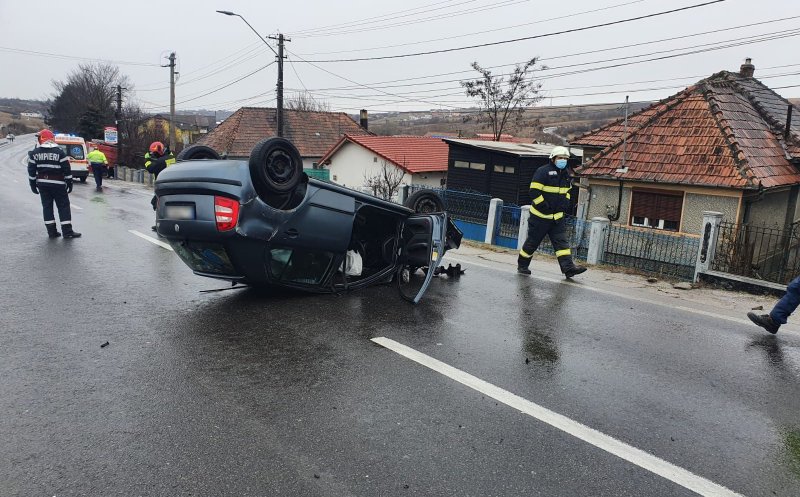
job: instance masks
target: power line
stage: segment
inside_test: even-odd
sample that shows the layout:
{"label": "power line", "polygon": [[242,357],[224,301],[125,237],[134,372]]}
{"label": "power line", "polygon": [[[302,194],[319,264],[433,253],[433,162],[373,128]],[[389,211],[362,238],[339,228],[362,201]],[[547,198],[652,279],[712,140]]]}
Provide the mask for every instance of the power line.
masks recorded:
{"label": "power line", "polygon": [[74,60],[80,60],[96,62],[102,62],[120,65],[147,66],[150,67],[160,67],[160,64],[114,60],[108,59],[86,57],[74,56],[62,54],[58,54],[6,47],[0,47],[1,51],[37,56],[63,59]]}
{"label": "power line", "polygon": [[311,63],[358,62],[365,61],[382,60],[403,58],[445,53],[505,44],[571,33],[626,23],[688,10],[723,2],[727,0],[712,0],[710,1],[670,10],[603,23],[565,30],[493,42],[429,51],[373,57],[342,59],[307,60],[304,62]]}
{"label": "power line", "polygon": [[449,40],[468,37],[500,31],[506,31],[512,29],[564,19],[573,18],[577,16],[631,5],[636,3],[640,3],[647,0],[635,0],[627,2],[590,10],[539,20],[531,22],[481,31],[476,31],[464,34],[434,39],[406,43],[366,48],[339,51],[306,53],[301,53],[302,56],[307,57],[318,55],[330,55],[344,53],[351,53],[369,51],[390,48],[395,48]]}
{"label": "power line", "polygon": [[304,35],[300,35],[301,38],[306,38],[330,36],[338,36],[378,30],[383,30],[410,25],[417,25],[426,22],[434,21],[442,19],[450,19],[479,12],[505,7],[530,1],[531,0],[504,0],[478,7],[467,9],[459,8],[458,12],[449,12],[449,13],[425,17],[387,24],[370,25],[372,27],[361,27],[357,29],[347,30],[329,30],[325,32]]}
{"label": "power line", "polygon": [[203,97],[217,92],[227,88],[261,71],[276,63],[274,61],[267,64],[233,81],[227,83],[215,89],[194,97],[193,98],[189,98],[180,102],[177,102],[177,104],[182,104],[187,102],[196,100]]}

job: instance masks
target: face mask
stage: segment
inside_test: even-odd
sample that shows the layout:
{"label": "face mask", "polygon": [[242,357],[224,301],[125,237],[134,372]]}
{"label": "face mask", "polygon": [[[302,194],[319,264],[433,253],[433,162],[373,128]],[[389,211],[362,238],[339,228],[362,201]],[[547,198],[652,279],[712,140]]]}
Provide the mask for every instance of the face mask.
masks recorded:
{"label": "face mask", "polygon": [[555,162],[556,167],[559,169],[564,169],[567,165],[567,159],[557,159]]}

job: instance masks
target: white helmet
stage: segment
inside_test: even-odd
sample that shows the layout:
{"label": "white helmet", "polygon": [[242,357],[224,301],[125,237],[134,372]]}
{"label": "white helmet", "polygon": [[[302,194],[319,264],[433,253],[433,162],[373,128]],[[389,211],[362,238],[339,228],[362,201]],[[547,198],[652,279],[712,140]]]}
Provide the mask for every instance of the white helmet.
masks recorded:
{"label": "white helmet", "polygon": [[552,149],[549,158],[552,159],[555,157],[570,157],[571,154],[567,148],[563,146],[557,146]]}

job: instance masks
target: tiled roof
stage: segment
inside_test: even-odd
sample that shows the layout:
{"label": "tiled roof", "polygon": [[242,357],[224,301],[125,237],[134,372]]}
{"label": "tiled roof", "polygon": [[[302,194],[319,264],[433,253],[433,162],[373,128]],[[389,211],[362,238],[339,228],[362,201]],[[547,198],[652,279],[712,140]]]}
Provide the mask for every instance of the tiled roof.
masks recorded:
{"label": "tiled roof", "polygon": [[356,136],[346,135],[324,155],[320,162],[325,162],[331,157],[347,142],[358,144],[410,173],[432,172],[439,171],[443,172],[448,170],[448,157],[449,147],[445,142],[437,138],[414,136]]}
{"label": "tiled roof", "polygon": [[[575,140],[585,146],[605,146],[603,150],[577,171],[581,176],[600,177],[648,182],[741,188],[772,188],[800,183],[800,170],[789,161],[800,158],[800,123],[792,125],[788,144],[783,139],[788,102],[755,79],[724,71],[703,80],[675,95],[630,117],[627,140],[623,140],[620,123],[615,123]],[[624,155],[627,172],[616,172],[622,165]]]}
{"label": "tiled roof", "polygon": [[[303,158],[319,158],[345,134],[356,135],[371,135],[346,114],[340,113],[290,110],[286,109],[283,111],[284,123],[284,136],[297,147]],[[218,152],[232,158],[249,156],[254,145],[263,139],[277,135],[276,118],[276,108],[242,107],[201,139],[197,143],[209,146]]]}

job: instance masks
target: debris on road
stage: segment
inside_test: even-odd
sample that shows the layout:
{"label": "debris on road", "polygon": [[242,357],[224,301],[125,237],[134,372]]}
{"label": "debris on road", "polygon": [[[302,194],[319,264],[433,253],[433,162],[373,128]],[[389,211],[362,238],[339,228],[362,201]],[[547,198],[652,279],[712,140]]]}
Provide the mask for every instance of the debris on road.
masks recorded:
{"label": "debris on road", "polygon": [[109,342],[107,341],[100,345],[102,346],[99,347],[103,348],[107,347],[109,344]]}

